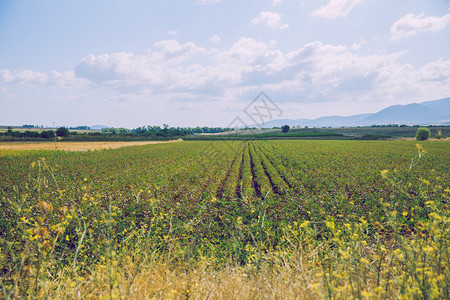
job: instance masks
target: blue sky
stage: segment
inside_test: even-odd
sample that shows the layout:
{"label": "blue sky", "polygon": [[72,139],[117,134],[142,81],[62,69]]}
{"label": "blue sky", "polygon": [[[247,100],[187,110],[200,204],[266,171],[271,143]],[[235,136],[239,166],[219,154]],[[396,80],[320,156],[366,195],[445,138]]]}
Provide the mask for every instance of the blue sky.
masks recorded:
{"label": "blue sky", "polygon": [[104,124],[109,126],[134,128],[141,125],[202,126],[227,126],[237,116],[245,120],[244,108],[263,90],[283,111],[281,118],[315,118],[327,115],[347,115],[377,111],[391,105],[426,101],[450,96],[450,2],[446,0],[320,0],[314,1],[286,0],[243,1],[223,0],[122,1],[48,0],[0,0],[0,125],[16,125],[29,124],[67,126]]}

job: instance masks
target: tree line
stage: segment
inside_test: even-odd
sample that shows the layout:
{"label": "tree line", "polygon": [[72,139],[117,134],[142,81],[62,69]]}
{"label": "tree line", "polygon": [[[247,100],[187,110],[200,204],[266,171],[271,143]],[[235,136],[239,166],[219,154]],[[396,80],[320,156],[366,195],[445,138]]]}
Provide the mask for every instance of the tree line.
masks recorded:
{"label": "tree line", "polygon": [[[210,127],[200,127],[198,126],[194,128],[186,127],[171,127],[165,123],[163,127],[157,126],[144,126],[132,129],[124,128],[103,128],[101,133],[96,131],[85,133],[80,133],[76,131],[69,131],[70,128],[62,127],[55,130],[33,131],[28,130],[24,131],[12,130],[12,128],[8,128],[8,130],[4,132],[0,132],[0,135],[13,137],[14,138],[38,138],[49,139],[57,137],[67,137],[71,135],[100,135],[115,136],[138,137],[143,137],[156,139],[157,138],[165,138],[182,137],[184,136],[202,133],[219,133],[233,130],[232,128]],[[30,126],[25,128],[34,128]]]}
{"label": "tree line", "polygon": [[5,132],[0,132],[0,135],[13,137],[18,138],[41,138],[48,139],[58,137],[65,137],[69,136],[70,133],[68,129],[64,127],[59,127],[56,131],[52,130],[45,130],[40,132],[36,131],[17,131],[13,130],[10,128]]}
{"label": "tree line", "polygon": [[158,137],[179,137],[196,134],[203,133],[216,133],[225,132],[233,130],[232,128],[210,127],[200,127],[198,126],[194,128],[186,127],[171,127],[164,123],[163,127],[157,126],[144,126],[133,129],[121,128],[103,128],[102,133],[114,134],[131,135],[151,137],[157,138]]}

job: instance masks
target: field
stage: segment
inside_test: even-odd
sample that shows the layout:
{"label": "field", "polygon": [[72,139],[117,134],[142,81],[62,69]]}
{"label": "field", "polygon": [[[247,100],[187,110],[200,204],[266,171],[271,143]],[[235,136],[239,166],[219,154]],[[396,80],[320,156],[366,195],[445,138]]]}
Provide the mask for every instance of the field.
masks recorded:
{"label": "field", "polygon": [[180,140],[174,140],[172,141],[152,141],[130,142],[113,142],[115,141],[107,142],[8,142],[0,143],[0,151],[3,150],[53,150],[76,151],[88,151],[108,149],[114,149],[123,147],[153,144],[182,141]]}
{"label": "field", "polygon": [[[404,139],[414,139],[417,131],[417,127],[393,127],[385,126],[383,127],[355,127],[333,128],[296,128],[290,129],[288,133],[282,133],[281,129],[254,129],[233,131],[216,134],[207,134],[186,136],[184,139],[189,140],[245,140],[252,139],[256,140],[279,139],[314,139],[321,140],[325,139],[336,140],[381,140]],[[444,140],[448,140],[450,135],[450,126],[429,126],[431,133],[431,138],[434,138],[436,134],[440,131]]]}
{"label": "field", "polygon": [[422,142],[404,141],[247,140],[243,141],[189,141],[88,152],[0,150],[0,249],[0,285],[2,298],[28,297],[33,298],[200,298],[295,298],[306,299],[327,298],[388,299],[406,298],[444,299],[450,297],[449,217],[448,204],[450,197],[450,147],[447,141]]}

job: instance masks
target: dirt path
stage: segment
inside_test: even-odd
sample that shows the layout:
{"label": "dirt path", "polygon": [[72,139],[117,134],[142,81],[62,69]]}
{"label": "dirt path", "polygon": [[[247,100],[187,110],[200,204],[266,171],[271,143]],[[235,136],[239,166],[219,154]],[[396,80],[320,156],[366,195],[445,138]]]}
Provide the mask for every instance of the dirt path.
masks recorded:
{"label": "dirt path", "polygon": [[52,142],[4,142],[0,143],[0,151],[3,150],[53,150],[76,151],[100,150],[102,149],[113,149],[130,146],[143,145],[164,143],[168,143],[179,142],[183,141],[181,138],[177,140],[165,141],[147,141],[125,142],[60,142],[56,143]]}

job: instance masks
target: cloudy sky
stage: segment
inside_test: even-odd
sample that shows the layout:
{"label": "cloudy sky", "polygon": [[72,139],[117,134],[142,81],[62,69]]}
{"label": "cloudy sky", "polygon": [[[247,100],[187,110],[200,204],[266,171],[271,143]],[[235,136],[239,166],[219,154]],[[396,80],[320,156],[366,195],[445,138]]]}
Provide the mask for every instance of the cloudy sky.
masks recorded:
{"label": "cloudy sky", "polygon": [[105,124],[110,126],[134,128],[141,125],[202,126],[226,126],[236,117],[246,118],[242,111],[263,90],[283,111],[281,118],[315,118],[327,115],[347,115],[377,111],[391,105],[427,101],[450,96],[450,2],[446,0],[248,0],[135,0],[131,1],[53,0],[0,0],[0,125],[14,125],[31,124],[65,126]]}

